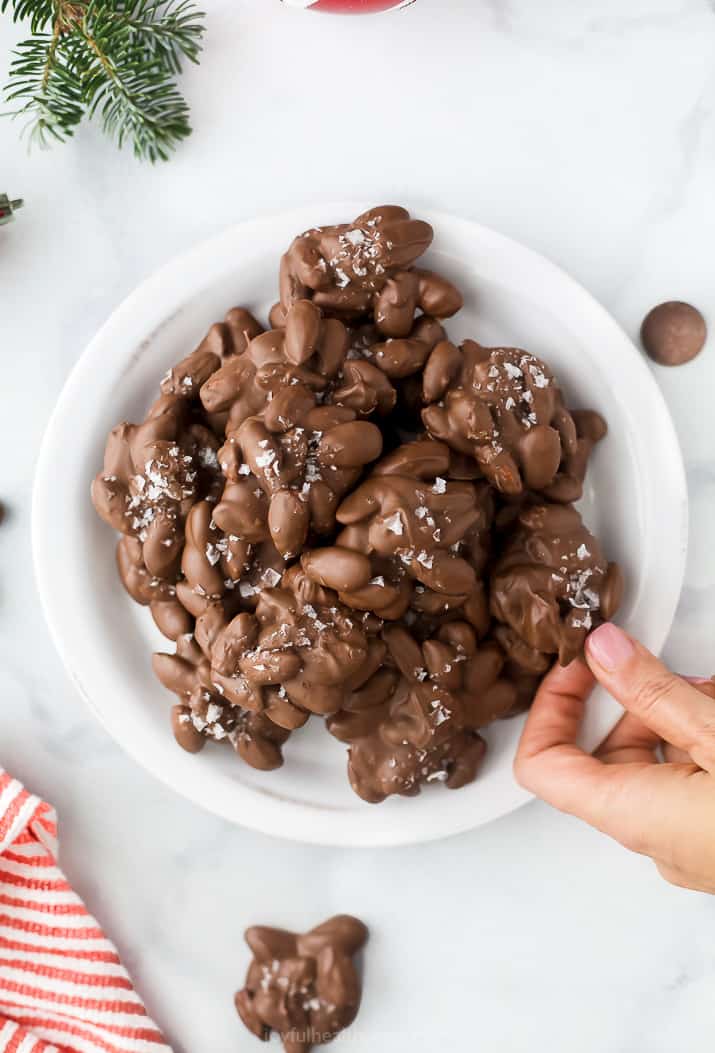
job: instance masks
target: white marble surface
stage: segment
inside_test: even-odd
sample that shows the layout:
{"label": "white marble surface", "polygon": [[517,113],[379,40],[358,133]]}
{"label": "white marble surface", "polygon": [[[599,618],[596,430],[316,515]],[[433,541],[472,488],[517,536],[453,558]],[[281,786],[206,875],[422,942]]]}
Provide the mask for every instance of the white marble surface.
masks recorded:
{"label": "white marble surface", "polygon": [[[209,34],[203,64],[184,78],[197,132],[168,167],[142,167],[85,128],[72,145],[28,157],[11,122],[0,122],[0,189],[25,196],[28,205],[15,224],[0,231],[1,495],[12,511],[0,534],[0,762],[60,807],[64,867],[118,943],[154,1014],[180,1053],[222,1053],[259,1048],[235,1021],[230,1000],[247,964],[240,931],[259,918],[302,927],[337,909],[355,911],[373,927],[363,1010],[347,1048],[378,1053],[443,1049],[601,1053],[663,1053],[711,1046],[715,1017],[712,900],[665,886],[649,862],[538,803],[470,835],[410,850],[338,852],[270,841],[205,815],[155,782],[118,751],[90,716],[66,678],[45,631],[32,580],[29,519],[32,472],[42,430],[66,374],[99,323],[131,288],[168,257],[234,220],[300,203],[356,196],[429,205],[479,219],[551,256],[591,289],[634,336],[643,313],[662,298],[689,298],[715,322],[712,262],[715,225],[715,13],[708,0],[424,0],[400,14],[348,21],[282,9],[276,0],[207,0]],[[692,532],[686,586],[666,653],[675,668],[711,674],[715,626],[714,347],[694,362],[678,371],[654,370],[674,415],[687,463],[692,505]],[[17,31],[0,24],[0,72]]]}

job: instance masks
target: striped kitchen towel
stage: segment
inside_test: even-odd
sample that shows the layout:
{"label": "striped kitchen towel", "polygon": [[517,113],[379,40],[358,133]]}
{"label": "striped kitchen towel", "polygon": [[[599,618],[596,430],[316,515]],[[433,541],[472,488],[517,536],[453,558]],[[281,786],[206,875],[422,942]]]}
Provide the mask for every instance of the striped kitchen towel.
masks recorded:
{"label": "striped kitchen towel", "polygon": [[0,768],[0,1053],[171,1053],[170,1048],[143,1006],[113,946],[67,882],[57,864],[56,813]]}

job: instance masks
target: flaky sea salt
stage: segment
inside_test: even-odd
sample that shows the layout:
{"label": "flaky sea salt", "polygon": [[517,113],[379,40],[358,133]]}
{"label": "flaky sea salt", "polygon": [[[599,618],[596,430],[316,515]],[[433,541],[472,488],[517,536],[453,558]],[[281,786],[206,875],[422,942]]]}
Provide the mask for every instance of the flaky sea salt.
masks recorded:
{"label": "flaky sea salt", "polygon": [[208,723],[212,724],[219,720],[222,714],[222,710],[220,706],[212,702],[207,706],[205,718]]}
{"label": "flaky sea salt", "polygon": [[404,528],[400,513],[397,511],[391,516],[386,518],[384,521],[386,528],[392,533],[399,536],[403,535],[404,531]]}

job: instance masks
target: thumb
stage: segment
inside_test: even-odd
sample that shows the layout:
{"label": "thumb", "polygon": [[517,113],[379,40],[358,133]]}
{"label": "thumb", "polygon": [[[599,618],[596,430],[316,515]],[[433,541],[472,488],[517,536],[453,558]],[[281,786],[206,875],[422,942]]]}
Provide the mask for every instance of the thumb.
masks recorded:
{"label": "thumb", "polygon": [[711,773],[715,773],[715,702],[693,686],[671,672],[642,645],[612,623],[606,623],[591,633],[586,642],[585,655],[591,671],[617,701],[663,739],[689,754],[698,766]]}

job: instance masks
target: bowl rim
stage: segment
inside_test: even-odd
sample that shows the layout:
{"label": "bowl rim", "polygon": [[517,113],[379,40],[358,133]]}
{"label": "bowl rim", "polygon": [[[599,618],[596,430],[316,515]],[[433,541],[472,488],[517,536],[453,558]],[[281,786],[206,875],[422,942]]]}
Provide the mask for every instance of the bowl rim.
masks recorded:
{"label": "bowl rim", "polygon": [[[77,403],[110,347],[129,343],[124,333],[161,304],[161,317],[165,320],[185,302],[198,270],[206,286],[221,275],[228,247],[261,236],[277,223],[286,230],[309,229],[318,207],[310,205],[234,224],[167,261],[146,278],[112,312],[71,369],[46,426],[36,466],[32,497],[32,542],[34,573],[43,611],[52,639],[71,680],[107,732],[136,762],[178,793],[213,813],[257,831],[305,843],[344,846],[381,846],[425,842],[461,833],[514,810],[531,799],[531,794],[515,784],[509,797],[486,818],[475,818],[455,808],[444,809],[446,822],[422,829],[406,815],[394,819],[391,830],[369,820],[373,809],[337,816],[329,807],[321,809],[242,786],[238,798],[246,796],[246,807],[236,809],[234,796],[229,802],[211,795],[210,780],[196,779],[207,784],[204,790],[185,782],[179,765],[168,771],[124,732],[121,722],[99,707],[84,686],[77,661],[78,642],[69,639],[62,626],[62,607],[52,587],[54,554],[50,526],[56,513],[55,480],[57,465],[53,454]],[[676,549],[668,548],[667,579],[658,595],[665,614],[648,643],[656,653],[663,645],[671,626],[684,578],[688,527],[688,502],[685,470],[675,428],[662,392],[635,345],[606,309],[577,281],[551,261],[517,241],[471,220],[430,209],[420,209],[418,213],[440,232],[462,233],[516,259],[522,267],[538,270],[544,282],[558,283],[574,302],[585,324],[600,328],[622,350],[620,364],[629,380],[628,390],[657,417],[657,428],[648,441],[668,453],[669,491],[676,498],[670,513],[679,540]],[[321,204],[319,211],[325,215],[357,215],[367,207],[359,201]],[[620,707],[611,703],[608,721],[601,719],[598,734],[592,731],[587,745],[592,749],[620,714]],[[666,516],[652,521],[652,530],[664,534]],[[153,330],[149,323],[143,329],[145,337]]]}

